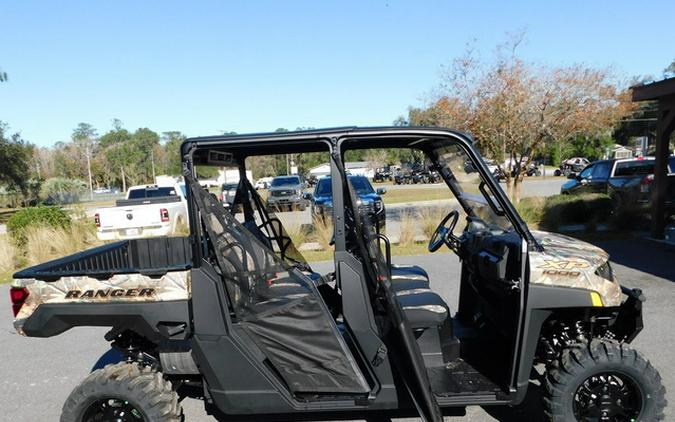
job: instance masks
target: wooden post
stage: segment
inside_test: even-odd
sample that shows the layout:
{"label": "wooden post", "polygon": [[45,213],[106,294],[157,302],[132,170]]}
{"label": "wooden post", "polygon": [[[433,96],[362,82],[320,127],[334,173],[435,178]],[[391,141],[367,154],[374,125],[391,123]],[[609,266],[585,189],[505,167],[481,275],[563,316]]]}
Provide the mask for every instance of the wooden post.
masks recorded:
{"label": "wooden post", "polygon": [[654,178],[652,193],[652,211],[651,234],[653,238],[662,239],[664,236],[665,224],[665,206],[667,182],[669,146],[670,136],[675,126],[675,100],[669,100],[661,99],[659,103],[659,115],[656,142]]}

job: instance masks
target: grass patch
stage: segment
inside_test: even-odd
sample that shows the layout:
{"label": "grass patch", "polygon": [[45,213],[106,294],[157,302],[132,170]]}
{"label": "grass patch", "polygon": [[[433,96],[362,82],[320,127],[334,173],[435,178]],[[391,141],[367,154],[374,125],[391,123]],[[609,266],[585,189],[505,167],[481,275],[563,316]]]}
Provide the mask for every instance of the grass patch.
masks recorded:
{"label": "grass patch", "polygon": [[81,220],[75,220],[68,228],[56,228],[45,226],[40,226],[28,229],[26,232],[25,257],[29,265],[34,265],[65,256],[81,251],[100,244],[95,234],[95,227]]}
{"label": "grass patch", "polygon": [[311,239],[319,244],[323,251],[332,251],[333,248],[330,244],[333,238],[334,229],[332,223],[327,219],[324,220],[318,219],[314,223],[314,230]]}
{"label": "grass patch", "polygon": [[421,228],[423,233],[429,240],[433,234],[438,226],[440,221],[447,215],[447,210],[441,207],[426,207],[418,210],[418,216]]}
{"label": "grass patch", "polygon": [[[55,227],[48,222],[31,224],[21,228],[21,236],[0,235],[0,283],[6,283],[11,282],[13,273],[29,265],[34,265],[72,254],[102,244],[96,237],[96,229],[92,221],[87,218],[71,218],[69,223],[59,227]],[[77,211],[73,213],[81,217],[83,213]]]}
{"label": "grass patch", "polygon": [[305,259],[309,262],[316,262],[333,260],[333,250],[322,250],[320,251],[303,251],[302,254]]}
{"label": "grass patch", "polygon": [[290,224],[284,226],[286,233],[291,239],[295,245],[300,245],[308,241],[310,234],[305,227],[301,224],[294,223]]}
{"label": "grass patch", "polygon": [[3,277],[3,275],[8,275],[13,271],[16,264],[16,251],[8,235],[0,235],[0,281]]}
{"label": "grass patch", "polygon": [[384,203],[389,204],[404,203],[421,201],[452,199],[451,192],[447,186],[443,186],[441,187],[415,188],[408,188],[392,189],[388,190],[386,194],[382,196]]}
{"label": "grass patch", "polygon": [[411,212],[405,211],[400,214],[400,223],[399,227],[400,231],[399,236],[399,245],[403,247],[408,247],[414,243],[415,231],[415,215]]}
{"label": "grass patch", "polygon": [[[396,245],[392,245],[392,256],[401,256],[420,255],[429,254],[426,243],[413,243],[406,246]],[[303,251],[302,254],[308,262],[316,262],[333,260],[333,250],[329,251]],[[448,249],[447,252],[451,252]]]}

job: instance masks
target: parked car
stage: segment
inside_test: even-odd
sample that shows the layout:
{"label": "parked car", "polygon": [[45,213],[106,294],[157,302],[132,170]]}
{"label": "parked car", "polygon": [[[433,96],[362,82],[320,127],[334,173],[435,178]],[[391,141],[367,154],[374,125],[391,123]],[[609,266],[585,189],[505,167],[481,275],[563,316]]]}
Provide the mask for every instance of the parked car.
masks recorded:
{"label": "parked car", "polygon": [[264,177],[260,178],[256,181],[254,186],[256,190],[263,189],[268,189],[269,185],[273,179],[272,177]]}
{"label": "parked car", "polygon": [[177,228],[188,222],[184,183],[173,185],[145,185],[133,186],[127,190],[126,199],[116,200],[116,207],[101,208],[97,209],[94,217],[97,230],[97,237],[101,240],[127,239],[131,238],[155,236],[165,236],[175,233]]}
{"label": "parked car", "polygon": [[[365,176],[353,175],[349,175],[348,179],[358,198],[359,202],[359,210],[370,214],[372,220],[378,224],[380,230],[384,229],[386,222],[386,215],[385,206],[381,196],[386,193],[386,189],[382,188],[375,190],[370,182]],[[332,218],[333,212],[332,186],[331,177],[324,177],[319,179],[315,188],[313,194],[306,194],[306,199],[310,200],[311,206],[311,214],[314,219],[323,221],[327,218]]]}
{"label": "parked car", "polygon": [[221,186],[221,192],[220,199],[224,207],[229,208],[233,205],[238,187],[239,183],[226,183]]}
{"label": "parked car", "polygon": [[214,179],[200,179],[199,182],[201,186],[206,188],[215,187],[219,185],[218,181]]}
{"label": "parked car", "polygon": [[269,209],[275,209],[280,211],[284,209],[292,210],[297,209],[303,212],[306,208],[306,201],[303,196],[305,186],[299,175],[291,175],[289,176],[278,176],[273,178],[268,188],[267,205]]}
{"label": "parked car", "polygon": [[[283,421],[294,420],[332,421],[345,420],[387,421],[391,418],[418,417],[427,422],[443,422],[445,416],[464,416],[469,406],[486,406],[506,415],[526,400],[534,382],[541,383],[542,406],[528,406],[528,416],[516,420],[581,421],[662,421],[667,395],[659,371],[631,343],[654,318],[643,319],[644,294],[614,277],[608,254],[598,247],[561,235],[530,230],[492,176],[480,164],[470,177],[462,171],[465,158],[478,163],[479,155],[467,134],[443,129],[388,128],[347,129],[295,132],[290,143],[288,133],[187,139],[180,147],[191,212],[189,237],[138,239],[115,242],[16,272],[9,292],[16,332],[36,339],[24,342],[26,355],[34,347],[50,347],[46,339],[78,326],[106,327],[105,344],[112,347],[64,401],[61,422],[101,421],[176,422],[183,420],[182,398],[197,399],[215,420]],[[241,170],[246,170],[247,157],[259,155],[261,141],[277,154],[326,150],[326,138],[331,152],[335,227],[334,268],[323,274],[314,271],[283,233],[281,221],[264,213],[244,213],[243,221],[234,217],[195,180],[196,166],[213,152],[231,152]],[[442,267],[432,283],[421,265],[394,266],[388,237],[374,232],[350,192],[343,159],[349,151],[393,146],[424,151],[441,171],[448,194],[453,194],[459,206],[448,205],[429,241],[428,250],[456,254],[461,266],[447,265],[449,254],[435,259]],[[457,283],[452,310],[434,288]],[[37,405],[44,399],[38,395],[22,396],[22,405]],[[14,376],[11,383],[35,383],[34,375]],[[88,372],[91,362],[80,362],[80,372]],[[417,258],[418,264],[434,261]]]}
{"label": "parked car", "polygon": [[[651,157],[638,158],[601,160],[587,165],[579,174],[571,173],[567,176],[570,180],[563,184],[561,188],[561,194],[603,193],[608,194],[612,199],[616,208],[629,204],[648,207],[651,202],[651,186],[653,182],[655,159]],[[668,166],[668,180],[666,204],[667,208],[672,209],[675,199],[675,157],[670,156]]]}
{"label": "parked car", "polygon": [[101,187],[94,190],[93,191],[94,194],[112,194],[113,192],[113,190],[109,188],[105,188]]}
{"label": "parked car", "polygon": [[554,175],[559,176],[563,175],[567,177],[572,173],[578,173],[582,171],[590,162],[587,158],[581,157],[573,157],[563,161],[561,164],[559,169],[555,170]]}

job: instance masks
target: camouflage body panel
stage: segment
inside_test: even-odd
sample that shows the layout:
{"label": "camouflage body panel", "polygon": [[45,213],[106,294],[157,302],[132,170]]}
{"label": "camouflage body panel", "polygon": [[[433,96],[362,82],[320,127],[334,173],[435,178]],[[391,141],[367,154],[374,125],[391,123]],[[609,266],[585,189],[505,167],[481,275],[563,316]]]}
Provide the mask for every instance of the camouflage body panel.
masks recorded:
{"label": "camouflage body panel", "polygon": [[530,256],[530,283],[583,289],[597,292],[602,299],[604,307],[620,306],[622,301],[622,294],[620,286],[616,279],[608,280],[599,275],[598,269],[608,263],[609,256],[604,250],[592,245],[564,235],[538,231],[532,231],[533,236],[543,247],[545,251],[531,251]]}
{"label": "camouflage body panel", "polygon": [[176,271],[167,273],[159,278],[155,278],[136,273],[132,274],[119,274],[105,280],[100,280],[86,276],[73,276],[63,277],[53,282],[49,282],[33,279],[15,279],[12,285],[16,287],[25,287],[29,294],[14,321],[14,325],[18,333],[23,335],[22,326],[26,319],[30,317],[41,304],[86,303],[107,303],[148,302],[186,300],[190,298],[190,271]]}

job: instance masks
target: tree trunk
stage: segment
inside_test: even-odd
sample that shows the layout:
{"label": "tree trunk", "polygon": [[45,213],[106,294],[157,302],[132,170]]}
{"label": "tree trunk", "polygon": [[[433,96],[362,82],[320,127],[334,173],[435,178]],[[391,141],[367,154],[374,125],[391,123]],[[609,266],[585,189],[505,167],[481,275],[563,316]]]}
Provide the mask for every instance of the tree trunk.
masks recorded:
{"label": "tree trunk", "polygon": [[514,187],[513,186],[513,178],[509,176],[507,176],[505,181],[506,189],[507,196],[512,199]]}
{"label": "tree trunk", "polygon": [[522,177],[523,176],[519,175],[513,178],[513,185],[511,195],[511,199],[514,204],[518,204],[520,202],[521,196],[522,181]]}

